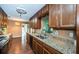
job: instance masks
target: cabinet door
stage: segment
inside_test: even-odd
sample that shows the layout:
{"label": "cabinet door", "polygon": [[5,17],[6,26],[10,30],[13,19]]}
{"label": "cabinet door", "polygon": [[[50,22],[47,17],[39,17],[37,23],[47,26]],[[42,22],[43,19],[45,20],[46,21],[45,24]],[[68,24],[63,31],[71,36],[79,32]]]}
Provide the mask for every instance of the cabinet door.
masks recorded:
{"label": "cabinet door", "polygon": [[79,54],[79,31],[76,31],[77,39],[77,43],[76,47],[78,47],[76,49],[76,53]]}
{"label": "cabinet door", "polygon": [[39,43],[38,42],[36,38],[34,38],[33,41],[33,49],[34,53],[41,54],[43,54],[43,48],[41,44]]}
{"label": "cabinet door", "polygon": [[61,6],[61,15],[60,26],[63,27],[74,27],[75,25],[75,17],[76,13],[75,15],[76,9],[76,5],[68,4],[64,4],[62,5]]}
{"label": "cabinet door", "polygon": [[1,7],[0,10],[0,27],[3,26],[7,26],[7,15],[2,9]]}
{"label": "cabinet door", "polygon": [[27,44],[30,44],[30,37],[28,33],[27,34]]}
{"label": "cabinet door", "polygon": [[54,27],[52,28],[57,27],[55,28],[59,27],[59,14],[58,13],[60,9],[57,9],[61,6],[57,5],[52,5],[54,4],[50,5],[49,6],[49,27]]}
{"label": "cabinet door", "polygon": [[33,39],[33,41],[32,46],[33,44],[32,48],[34,53],[37,53],[37,45],[35,39]]}
{"label": "cabinet door", "polygon": [[77,25],[76,30],[77,28],[76,32],[77,38],[77,44],[76,47],[77,45],[77,50],[76,51],[78,55],[79,53],[79,4],[77,4]]}
{"label": "cabinet door", "polygon": [[6,26],[7,26],[7,22],[8,18],[7,20],[7,16],[8,15],[4,14],[3,25]]}
{"label": "cabinet door", "polygon": [[49,8],[49,5],[45,5],[42,9],[42,16],[46,16],[47,15],[49,11],[48,6]]}
{"label": "cabinet door", "polygon": [[43,49],[43,54],[51,54],[49,51],[44,48]]}
{"label": "cabinet door", "polygon": [[40,9],[37,13],[37,17],[40,18],[42,17],[42,9]]}
{"label": "cabinet door", "polygon": [[0,10],[0,26],[1,28],[3,17],[3,16]]}
{"label": "cabinet door", "polygon": [[42,19],[38,18],[36,19],[35,20],[34,29],[40,29],[41,27],[41,20]]}
{"label": "cabinet door", "polygon": [[41,19],[39,18],[34,18],[33,21],[33,29],[40,29],[41,27]]}
{"label": "cabinet door", "polygon": [[41,44],[37,42],[37,53],[39,54],[43,54],[43,48]]}

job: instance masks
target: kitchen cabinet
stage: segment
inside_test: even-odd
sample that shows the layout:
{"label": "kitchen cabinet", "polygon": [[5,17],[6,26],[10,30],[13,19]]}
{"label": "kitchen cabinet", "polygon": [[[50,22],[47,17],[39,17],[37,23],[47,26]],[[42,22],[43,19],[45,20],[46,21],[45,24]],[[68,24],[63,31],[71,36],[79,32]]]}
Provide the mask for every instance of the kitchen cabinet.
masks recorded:
{"label": "kitchen cabinet", "polygon": [[46,16],[49,12],[49,5],[48,4],[46,5],[42,8],[42,16]]}
{"label": "kitchen cabinet", "polygon": [[42,9],[40,9],[36,14],[38,18],[41,18],[42,16]]}
{"label": "kitchen cabinet", "polygon": [[36,53],[37,53],[36,49],[37,51],[37,44],[35,40],[33,38],[33,40],[32,44],[33,42],[32,46],[33,44],[32,49],[35,54]]}
{"label": "kitchen cabinet", "polygon": [[31,49],[32,47],[32,43],[33,37],[31,35],[27,34],[27,44],[31,45],[30,46]]}
{"label": "kitchen cabinet", "polygon": [[33,28],[34,24],[33,25],[33,20],[31,19],[30,18],[29,23],[30,28]]}
{"label": "kitchen cabinet", "polygon": [[7,15],[0,6],[0,27],[8,26],[7,25],[7,19],[8,21]]}
{"label": "kitchen cabinet", "polygon": [[3,22],[3,26],[7,26],[7,22],[8,18],[7,19],[7,14],[4,13],[3,16],[4,14]]}
{"label": "kitchen cabinet", "polygon": [[76,31],[77,38],[77,42],[76,49],[77,54],[79,54],[79,31]]}
{"label": "kitchen cabinet", "polygon": [[0,26],[1,28],[3,18],[2,9],[0,7]]}
{"label": "kitchen cabinet", "polygon": [[76,39],[77,43],[76,48],[77,46],[76,51],[78,55],[79,53],[79,4],[77,4],[77,22],[76,26],[77,24],[76,29],[77,41]]}
{"label": "kitchen cabinet", "polygon": [[25,43],[30,44],[30,37],[28,36],[31,36],[27,33],[26,37],[27,41],[27,42]]}
{"label": "kitchen cabinet", "polygon": [[[31,43],[29,44],[31,48],[31,44],[32,45],[32,49],[35,54],[60,54],[62,53],[49,46],[43,42],[39,40],[39,39],[29,34],[28,38],[29,37],[31,37],[32,36],[33,37],[31,41],[32,41],[32,44]],[[27,32],[27,34],[28,34],[28,33]],[[27,39],[27,41],[28,41],[28,40]],[[30,40],[29,39],[29,41],[30,41]]]}
{"label": "kitchen cabinet", "polygon": [[70,4],[59,4],[61,5],[57,4],[58,5],[54,4],[56,5],[53,4],[51,5],[49,5],[49,27],[58,28],[72,28],[70,27],[74,28],[75,26],[75,19],[76,13],[75,15],[76,11],[76,5]]}
{"label": "kitchen cabinet", "polygon": [[70,4],[64,4],[60,6],[61,10],[61,16],[60,23],[60,27],[75,27],[75,23],[76,11],[76,5]]}
{"label": "kitchen cabinet", "polygon": [[44,15],[45,16],[49,14],[49,7],[48,9],[49,5],[48,4],[46,5],[42,8],[34,15],[30,18],[30,27],[34,29],[40,29],[41,27],[41,19]]}
{"label": "kitchen cabinet", "polygon": [[35,38],[33,40],[33,51],[38,54],[43,54],[43,48],[41,44],[39,42],[38,44],[38,40],[37,42]]}
{"label": "kitchen cabinet", "polygon": [[37,17],[39,18],[43,18],[41,17],[48,15],[49,11],[49,5],[47,3],[45,6],[40,9],[37,13]]}
{"label": "kitchen cabinet", "polygon": [[[60,10],[59,6],[60,7],[60,5],[53,5],[53,4],[49,5],[49,27],[59,27],[59,18],[58,18],[59,17],[59,14],[57,13],[59,9]],[[60,11],[59,12],[60,12]]]}
{"label": "kitchen cabinet", "polygon": [[34,28],[36,29],[40,29],[41,27],[41,19],[39,18],[35,18],[34,21]]}
{"label": "kitchen cabinet", "polygon": [[43,47],[44,51],[43,49],[43,54],[50,54],[50,52],[44,48]]}
{"label": "kitchen cabinet", "polygon": [[3,17],[3,16],[0,11],[0,26],[1,28]]}
{"label": "kitchen cabinet", "polygon": [[30,21],[30,25],[32,29],[40,29],[41,27],[41,19],[36,17],[32,18]]}
{"label": "kitchen cabinet", "polygon": [[39,54],[43,54],[43,48],[41,44],[37,42],[37,53]]}

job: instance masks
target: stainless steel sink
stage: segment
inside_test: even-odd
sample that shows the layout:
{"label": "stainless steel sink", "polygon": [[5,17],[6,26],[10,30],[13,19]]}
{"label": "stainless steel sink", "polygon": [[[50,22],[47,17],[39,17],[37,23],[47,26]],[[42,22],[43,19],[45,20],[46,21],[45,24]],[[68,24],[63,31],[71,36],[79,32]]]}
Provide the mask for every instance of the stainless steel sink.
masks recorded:
{"label": "stainless steel sink", "polygon": [[47,39],[48,37],[49,36],[39,35],[35,35],[41,39]]}

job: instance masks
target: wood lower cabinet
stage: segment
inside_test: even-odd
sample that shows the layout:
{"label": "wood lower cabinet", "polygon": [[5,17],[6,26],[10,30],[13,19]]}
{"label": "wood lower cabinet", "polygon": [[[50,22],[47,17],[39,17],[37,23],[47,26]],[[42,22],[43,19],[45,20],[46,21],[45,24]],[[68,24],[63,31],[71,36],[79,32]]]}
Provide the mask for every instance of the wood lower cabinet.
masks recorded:
{"label": "wood lower cabinet", "polygon": [[37,51],[37,45],[35,44],[37,44],[35,40],[33,38],[32,49],[34,53],[37,53],[36,49]]}
{"label": "wood lower cabinet", "polygon": [[[60,54],[62,53],[49,46],[43,42],[36,38],[31,35],[30,36],[30,33],[28,37],[32,37],[31,36],[34,38],[31,40],[33,42],[29,44],[35,54]],[[29,38],[29,41],[27,40],[28,43],[30,40]],[[28,33],[27,32],[27,34],[28,34]]]}
{"label": "wood lower cabinet", "polygon": [[[33,38],[33,44],[32,44],[33,45],[32,47],[33,47],[33,50],[36,51],[37,54],[60,54],[61,52],[58,51],[52,48],[46,44],[37,39],[37,38]],[[34,44],[34,45],[33,44]]]}
{"label": "wood lower cabinet", "polygon": [[43,54],[50,54],[50,52],[44,48],[43,49]]}
{"label": "wood lower cabinet", "polygon": [[41,44],[35,39],[37,38],[33,38],[33,44],[32,45],[34,53],[39,54],[43,54],[43,48]]}
{"label": "wood lower cabinet", "polygon": [[76,48],[77,46],[76,51],[78,55],[79,53],[79,31],[76,31],[77,39],[77,45]]}
{"label": "wood lower cabinet", "polygon": [[33,39],[32,43],[33,41],[32,48],[34,52],[34,53],[39,54],[43,54],[43,47],[40,43],[42,42],[39,43],[37,39],[35,38],[33,38]]}
{"label": "wood lower cabinet", "polygon": [[79,53],[79,3],[77,6],[77,24],[75,25],[77,25],[76,29],[77,41],[77,51],[76,51],[78,55]]}
{"label": "wood lower cabinet", "polygon": [[3,25],[3,26],[7,26],[7,25],[8,21],[7,23],[8,17],[7,19],[7,14],[4,13]]}
{"label": "wood lower cabinet", "polygon": [[30,37],[28,36],[31,36],[27,33],[26,37],[27,41],[27,42],[25,43],[30,44]]}
{"label": "wood lower cabinet", "polygon": [[32,49],[32,45],[33,37],[31,35],[27,34],[27,44],[29,44]]}

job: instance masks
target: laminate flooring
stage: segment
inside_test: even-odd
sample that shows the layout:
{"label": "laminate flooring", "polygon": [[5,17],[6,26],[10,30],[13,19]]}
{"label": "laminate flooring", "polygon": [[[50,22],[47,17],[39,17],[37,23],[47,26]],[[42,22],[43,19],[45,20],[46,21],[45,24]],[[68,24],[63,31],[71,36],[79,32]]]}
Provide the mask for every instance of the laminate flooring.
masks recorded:
{"label": "laminate flooring", "polygon": [[27,43],[25,48],[26,49],[22,48],[22,45],[21,38],[14,38],[10,40],[8,50],[8,54],[33,54],[33,52],[31,48],[30,48],[28,44]]}

